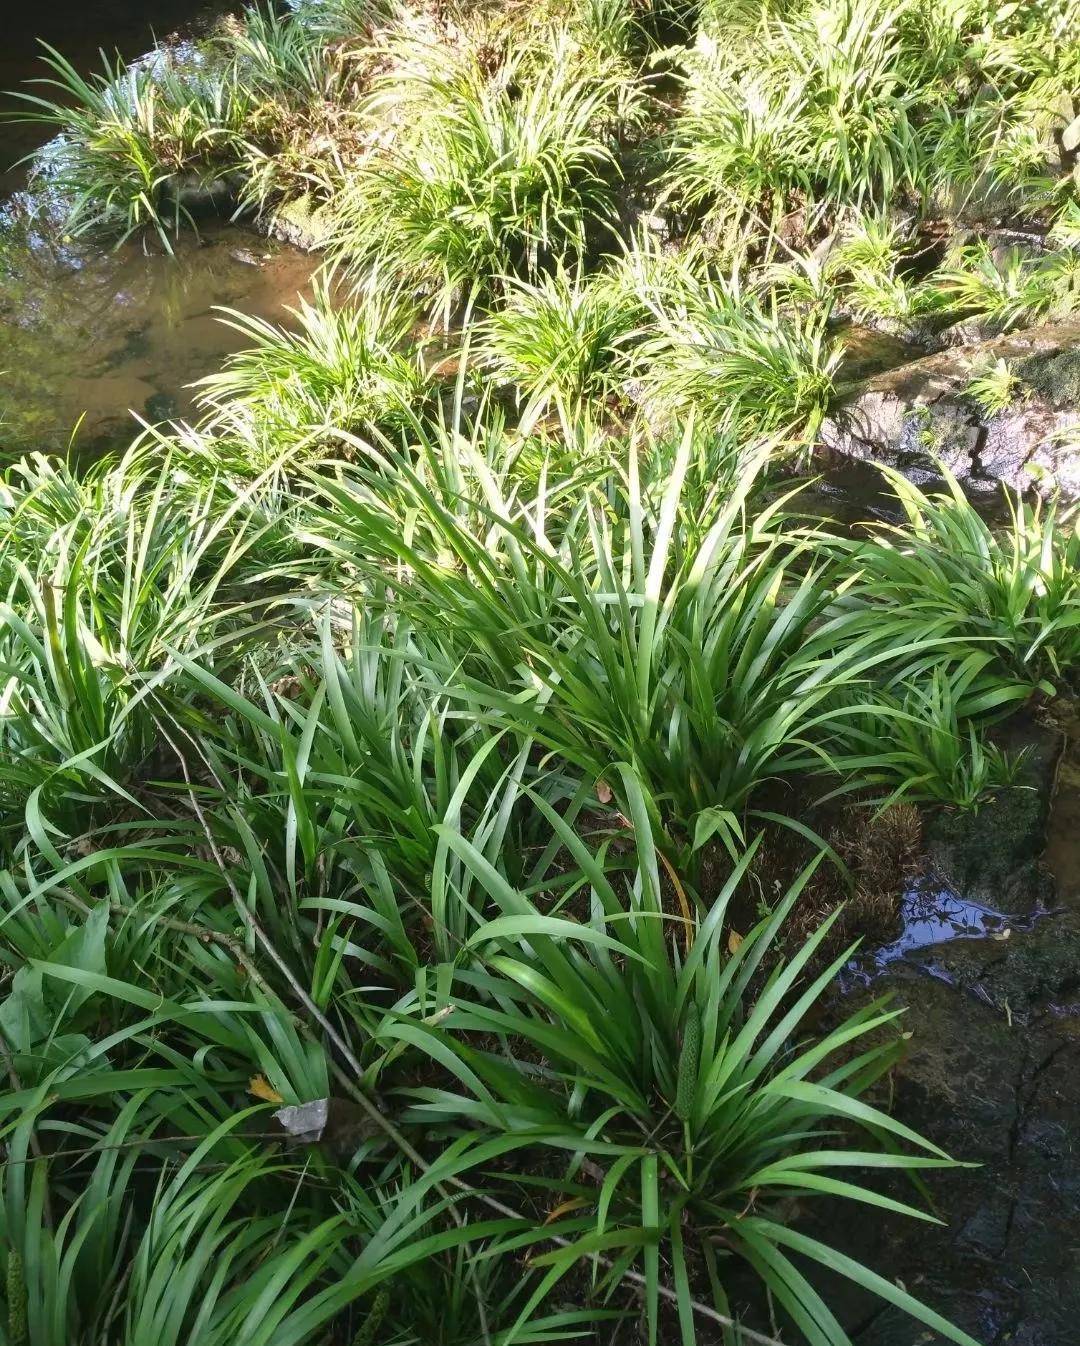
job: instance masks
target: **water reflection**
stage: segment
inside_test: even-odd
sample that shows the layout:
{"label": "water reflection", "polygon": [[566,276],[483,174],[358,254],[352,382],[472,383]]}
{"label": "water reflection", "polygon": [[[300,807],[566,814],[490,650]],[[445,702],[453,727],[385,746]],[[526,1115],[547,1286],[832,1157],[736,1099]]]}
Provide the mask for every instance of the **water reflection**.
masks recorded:
{"label": "water reflection", "polygon": [[[24,170],[8,171],[15,160],[42,144],[49,128],[0,120],[0,194],[13,193],[0,207],[0,451],[4,458],[30,450],[65,451],[77,425],[76,450],[91,453],[131,437],[133,412],[152,421],[193,411],[189,383],[218,368],[224,355],[240,346],[244,339],[215,319],[214,306],[231,306],[280,322],[315,266],[311,258],[221,221],[208,223],[199,237],[185,236],[172,259],[152,240],[132,242],[115,251],[89,241],[76,243],[61,234],[45,171],[27,189]],[[225,0],[154,0],[151,4],[112,0],[89,6],[84,0],[58,0],[45,11],[22,7],[5,16],[5,37],[0,46],[0,90],[13,90],[48,72],[40,61],[39,37],[63,50],[83,73],[101,69],[100,50],[136,59],[181,23],[203,28],[230,6]],[[0,111],[15,112],[20,106],[0,93]]]}
{"label": "water reflection", "polygon": [[314,265],[312,258],[250,232],[220,224],[181,239],[173,258],[156,248],[132,243],[112,252],[72,244],[41,227],[40,213],[23,202],[0,229],[0,441],[8,454],[34,449],[63,452],[81,418],[76,446],[89,453],[132,432],[131,411],[152,420],[192,413],[190,383],[219,367],[224,354],[243,344],[243,337],[217,320],[215,306],[231,306],[277,321],[307,283]]}
{"label": "water reflection", "polygon": [[925,950],[957,940],[1007,940],[1014,934],[1030,931],[1038,920],[1051,913],[1040,909],[1027,916],[1010,916],[964,897],[935,875],[923,876],[904,892],[900,905],[901,931],[895,940],[876,949],[861,951],[846,967],[843,978],[845,989],[868,985],[878,976],[900,962],[916,962],[921,971],[946,980],[952,980],[946,972],[929,960],[915,957]]}

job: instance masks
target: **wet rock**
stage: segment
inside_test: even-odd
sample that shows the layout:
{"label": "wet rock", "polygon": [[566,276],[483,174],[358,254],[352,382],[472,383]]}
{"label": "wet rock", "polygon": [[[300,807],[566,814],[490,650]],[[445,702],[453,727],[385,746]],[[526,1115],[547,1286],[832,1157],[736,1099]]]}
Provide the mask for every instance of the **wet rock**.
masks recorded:
{"label": "wet rock", "polygon": [[1002,335],[1002,328],[999,321],[985,316],[976,316],[962,319],[943,328],[926,339],[927,350],[938,352],[981,343],[993,340]]}
{"label": "wet rock", "polygon": [[177,401],[173,395],[163,392],[156,392],[146,399],[143,409],[143,417],[153,424],[174,418],[177,414]]}
{"label": "wet rock", "polygon": [[1049,250],[1045,234],[1024,230],[1003,228],[989,230],[986,235],[986,243],[990,250],[993,261],[999,268],[1005,266],[1018,255],[1023,259],[1036,260],[1046,255]]}
{"label": "wet rock", "polygon": [[167,197],[181,211],[195,218],[214,214],[229,215],[236,205],[239,183],[236,175],[217,175],[208,177],[192,174],[171,178],[165,185],[164,190]]}
{"label": "wet rock", "polygon": [[982,923],[981,938],[958,938],[918,947],[916,960],[921,967],[1008,1016],[1026,1019],[1032,1009],[1059,998],[1073,964],[1080,974],[1080,938],[1056,921],[1057,895],[1053,876],[1042,862],[1061,741],[1056,733],[1020,715],[1008,726],[1005,747],[1026,749],[1024,773],[1017,786],[1000,792],[977,812],[940,809],[926,818],[923,831],[928,870],[963,903],[981,904],[1001,915],[999,920]]}
{"label": "wet rock", "polygon": [[[974,494],[996,495],[1001,482],[1020,492],[1035,488],[1046,495],[1058,489],[1066,500],[1080,499],[1080,320],[1040,327],[950,349],[871,376],[853,388],[822,427],[819,446],[826,455],[879,461],[897,468],[919,483],[933,483],[938,477],[937,461],[944,463]],[[1023,395],[1004,411],[990,417],[965,393],[975,371],[1004,359],[1024,388]]]}
{"label": "wet rock", "polygon": [[[925,825],[931,860],[970,892],[979,892],[1000,908],[1053,901],[1053,909],[1004,939],[954,940],[889,966],[874,984],[875,993],[891,989],[908,1008],[902,1024],[911,1035],[906,1054],[893,1075],[889,1101],[894,1115],[956,1156],[979,1166],[931,1175],[929,1187],[942,1227],[850,1218],[850,1226],[837,1219],[828,1231],[835,1242],[919,1296],[987,1346],[1074,1346],[1080,1314],[1080,1243],[1074,1229],[1080,1197],[1080,893],[1063,887],[1053,894],[1042,865],[1071,863],[1076,848],[1074,820],[1080,787],[1063,769],[1077,750],[1056,735],[1020,718],[1011,726],[1014,736],[1033,745],[1027,771],[1031,792],[1005,792],[999,813],[939,814]],[[843,1315],[856,1346],[934,1346],[943,1339],[890,1308],[855,1306]],[[900,1183],[890,1194],[912,1197]]]}
{"label": "wet rock", "polygon": [[[976,1339],[993,1346],[1010,1340],[1007,1334],[1015,1323],[1020,1311],[1020,1300],[1017,1292],[1006,1286],[990,1285],[983,1288],[969,1290],[963,1293],[964,1310],[958,1313],[955,1306],[961,1295],[954,1290],[952,1296],[954,1321],[973,1324],[967,1328]],[[922,1326],[896,1308],[887,1307],[872,1318],[863,1329],[855,1332],[852,1339],[857,1346],[942,1346],[946,1339]],[[940,1302],[934,1288],[919,1284],[908,1287],[925,1299]]]}
{"label": "wet rock", "polygon": [[839,332],[843,342],[843,363],[841,369],[841,378],[846,381],[861,381],[883,371],[893,369],[909,364],[924,354],[919,345],[894,331],[886,330],[883,324],[851,321],[845,324]]}
{"label": "wet rock", "polygon": [[1026,1027],[1048,1015],[1070,1016],[1074,1008],[1069,1002],[1080,994],[1080,932],[1058,914],[1047,912],[1030,932],[1014,931],[1006,942],[954,943],[936,952],[935,972],[966,994],[973,996],[1014,1024]]}
{"label": "wet rock", "polygon": [[933,193],[929,204],[931,211],[936,217],[946,220],[965,219],[973,223],[992,222],[1002,218],[1010,209],[1010,194],[1008,186],[996,180],[992,173],[987,172],[980,175],[972,185],[962,184],[948,175],[944,184]]}
{"label": "wet rock", "polygon": [[[892,1114],[976,1167],[931,1174],[929,1188],[942,1226],[854,1219],[837,1243],[902,1285],[988,1346],[1073,1346],[1080,1303],[1080,1248],[1072,1231],[1080,1181],[1080,1154],[1076,1154],[1076,1118],[1080,1113],[1080,1044],[1058,1020],[1042,1017],[1024,1025],[962,989],[938,980],[909,977],[895,988],[910,1007],[903,1024],[912,1034],[909,1054],[895,1072]],[[905,1316],[888,1308],[846,1318],[857,1346],[928,1346],[943,1339]],[[899,1182],[890,1194],[919,1201],[910,1188]]]}

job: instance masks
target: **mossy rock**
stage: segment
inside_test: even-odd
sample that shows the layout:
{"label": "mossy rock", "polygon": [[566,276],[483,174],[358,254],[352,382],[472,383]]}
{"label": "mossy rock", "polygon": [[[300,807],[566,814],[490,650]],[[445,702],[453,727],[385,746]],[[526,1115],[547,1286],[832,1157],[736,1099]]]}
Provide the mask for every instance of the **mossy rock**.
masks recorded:
{"label": "mossy rock", "polygon": [[269,231],[272,236],[308,252],[320,251],[328,245],[332,227],[331,212],[326,203],[320,202],[310,192],[281,203],[270,220]]}
{"label": "mossy rock", "polygon": [[[944,463],[972,495],[996,498],[1003,484],[1018,492],[1060,493],[1066,501],[1080,499],[1080,320],[1048,324],[951,348],[872,375],[846,392],[820,430],[819,449],[828,455],[876,461],[896,467],[920,485],[935,485],[935,459]],[[988,416],[966,392],[975,370],[1004,361],[1018,378],[1024,393],[1004,410]]]}
{"label": "mossy rock", "polygon": [[1074,344],[1066,345],[1055,351],[1038,353],[1014,362],[1014,372],[1023,382],[1055,409],[1080,409],[1080,331]]}

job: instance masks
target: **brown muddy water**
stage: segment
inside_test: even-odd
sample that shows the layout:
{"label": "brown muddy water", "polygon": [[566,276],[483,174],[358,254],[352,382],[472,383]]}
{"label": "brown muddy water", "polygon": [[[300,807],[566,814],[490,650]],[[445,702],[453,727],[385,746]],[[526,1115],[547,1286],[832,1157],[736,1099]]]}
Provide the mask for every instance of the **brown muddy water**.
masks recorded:
{"label": "brown muddy water", "polygon": [[[192,382],[218,368],[225,354],[245,344],[242,337],[219,321],[214,309],[225,305],[280,322],[310,278],[315,262],[300,252],[218,220],[182,240],[173,259],[154,241],[128,243],[115,250],[63,239],[51,225],[47,193],[26,182],[25,170],[11,166],[43,141],[48,129],[0,121],[0,193],[7,198],[0,207],[0,458],[34,450],[94,454],[131,436],[135,414],[153,422],[193,412]],[[39,57],[38,37],[63,50],[83,72],[100,68],[99,48],[133,57],[184,24],[199,29],[228,7],[182,0],[158,0],[153,4],[62,0],[39,11],[24,5],[6,23],[0,50],[0,88],[11,90],[44,73]],[[0,109],[9,114],[18,104],[3,98]]]}
{"label": "brown muddy water", "polygon": [[280,322],[311,276],[313,259],[295,250],[240,229],[219,224],[182,239],[173,258],[132,245],[107,253],[54,245],[43,239],[17,246],[10,260],[0,251],[0,440],[8,454],[32,450],[63,451],[74,434],[76,451],[91,453],[128,438],[135,427],[132,412],[152,422],[191,415],[194,405],[191,383],[219,367],[225,354],[245,344],[244,338],[221,321],[216,307],[232,307]]}

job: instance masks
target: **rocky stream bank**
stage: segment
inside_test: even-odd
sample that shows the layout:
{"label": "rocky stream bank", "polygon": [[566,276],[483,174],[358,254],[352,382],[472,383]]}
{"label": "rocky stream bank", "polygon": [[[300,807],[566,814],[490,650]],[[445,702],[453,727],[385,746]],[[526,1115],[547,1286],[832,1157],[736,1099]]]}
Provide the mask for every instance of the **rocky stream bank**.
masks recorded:
{"label": "rocky stream bank", "polygon": [[[841,1001],[891,990],[907,1008],[908,1053],[892,1079],[894,1114],[957,1157],[979,1165],[935,1176],[929,1187],[944,1224],[922,1225],[869,1212],[828,1235],[956,1320],[987,1346],[1073,1346],[1080,1338],[1080,873],[1080,720],[1052,704],[1010,731],[1030,745],[1027,780],[974,814],[941,811],[927,820],[922,874],[902,895],[896,936],[861,956],[835,992]],[[302,252],[319,226],[299,207],[276,224],[281,242],[223,225],[184,245],[174,259],[132,243],[113,253],[46,245],[14,210],[0,226],[0,369],[4,369],[3,439],[6,451],[63,450],[76,420],[85,416],[79,442],[87,447],[119,442],[132,431],[129,409],[152,421],[189,414],[191,385],[243,341],[215,318],[219,305],[278,320],[318,262]],[[848,385],[821,431],[821,456],[836,487],[834,509],[844,510],[849,464],[886,462],[921,482],[933,481],[939,460],[988,505],[1008,487],[1080,500],[1080,322],[1072,321],[966,342],[931,354],[897,343],[882,364]],[[835,1294],[858,1346],[928,1346],[934,1335],[876,1301],[848,1298]],[[974,370],[1005,361],[1017,379],[1017,397],[1006,407],[989,414],[968,392]],[[828,1226],[832,1207],[823,1203],[819,1216]]]}
{"label": "rocky stream bank", "polygon": [[[1080,497],[1080,321],[1072,320],[1027,329],[919,356],[868,375],[845,390],[821,431],[821,450],[826,459],[851,459],[890,464],[921,484],[937,478],[936,461],[942,461],[976,499],[997,500],[1002,484],[1020,492],[1036,491],[1071,502]],[[1007,407],[988,412],[968,391],[975,372],[1003,363],[1016,381],[1016,394]]]}

